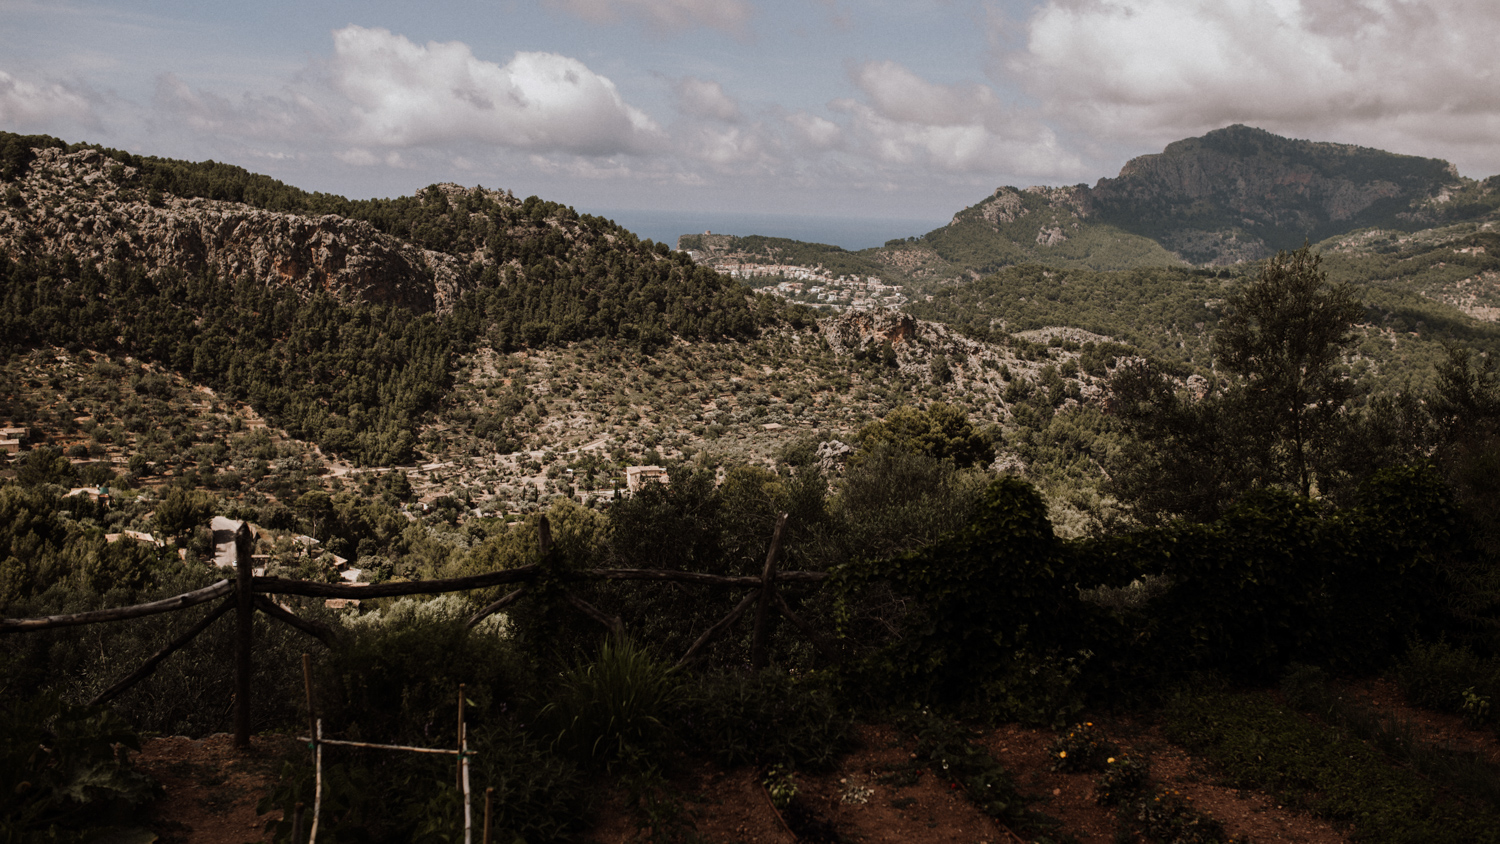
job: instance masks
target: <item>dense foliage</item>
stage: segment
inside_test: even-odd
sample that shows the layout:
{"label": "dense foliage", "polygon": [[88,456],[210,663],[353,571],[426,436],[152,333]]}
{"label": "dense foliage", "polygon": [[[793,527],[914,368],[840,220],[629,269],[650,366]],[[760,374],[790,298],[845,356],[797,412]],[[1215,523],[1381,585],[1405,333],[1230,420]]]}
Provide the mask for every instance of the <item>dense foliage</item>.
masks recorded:
{"label": "dense foliage", "polygon": [[443,397],[457,340],[435,317],[383,306],[344,304],[322,293],[302,302],[282,291],[250,282],[227,283],[211,275],[197,277],[165,273],[153,278],[138,268],[118,264],[100,269],[70,261],[14,262],[0,258],[0,331],[9,355],[40,345],[115,350],[161,364],[257,407],[296,436],[320,442],[334,452],[368,464],[410,461],[416,444],[413,426]]}

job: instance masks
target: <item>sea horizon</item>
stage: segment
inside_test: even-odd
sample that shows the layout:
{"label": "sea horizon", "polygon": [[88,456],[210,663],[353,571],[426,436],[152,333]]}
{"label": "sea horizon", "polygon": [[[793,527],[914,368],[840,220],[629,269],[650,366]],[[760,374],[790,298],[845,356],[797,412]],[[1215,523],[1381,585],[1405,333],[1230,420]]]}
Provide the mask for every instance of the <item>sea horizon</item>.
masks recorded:
{"label": "sea horizon", "polygon": [[711,233],[741,236],[758,235],[833,245],[852,251],[884,245],[888,240],[922,235],[946,224],[948,219],[912,218],[871,218],[759,213],[673,211],[628,209],[579,210],[610,219],[642,238],[666,243],[674,249],[681,235]]}

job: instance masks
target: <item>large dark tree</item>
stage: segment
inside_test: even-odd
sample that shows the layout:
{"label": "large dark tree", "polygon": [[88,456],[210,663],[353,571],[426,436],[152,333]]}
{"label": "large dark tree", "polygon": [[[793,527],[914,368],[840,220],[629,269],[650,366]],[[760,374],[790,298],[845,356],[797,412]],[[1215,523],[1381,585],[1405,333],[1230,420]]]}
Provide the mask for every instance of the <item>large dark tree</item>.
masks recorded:
{"label": "large dark tree", "polygon": [[1229,293],[1226,314],[1213,341],[1216,361],[1225,370],[1241,378],[1248,406],[1276,437],[1272,457],[1276,473],[1306,497],[1312,490],[1312,456],[1350,394],[1350,382],[1341,364],[1342,355],[1353,339],[1352,328],[1364,313],[1347,284],[1330,284],[1320,266],[1320,257],[1306,246],[1292,253],[1281,252],[1267,263],[1256,279]]}

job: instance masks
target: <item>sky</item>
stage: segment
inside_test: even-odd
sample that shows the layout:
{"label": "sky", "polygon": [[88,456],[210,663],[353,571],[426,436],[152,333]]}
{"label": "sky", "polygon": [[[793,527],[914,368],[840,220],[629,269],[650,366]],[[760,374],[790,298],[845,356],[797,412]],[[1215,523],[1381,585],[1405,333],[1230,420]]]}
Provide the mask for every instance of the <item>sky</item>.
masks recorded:
{"label": "sky", "polygon": [[1500,4],[1490,0],[854,0],[261,0],[227,4],[183,0],[0,0],[0,129],[103,144],[143,154],[234,163],[303,188],[359,198],[406,195],[436,181],[501,188],[593,211],[617,209],[943,220],[1005,185],[1095,183],[1135,156],[1240,122],[1292,137],[1351,143],[1449,160],[1468,178],[1500,174]]}

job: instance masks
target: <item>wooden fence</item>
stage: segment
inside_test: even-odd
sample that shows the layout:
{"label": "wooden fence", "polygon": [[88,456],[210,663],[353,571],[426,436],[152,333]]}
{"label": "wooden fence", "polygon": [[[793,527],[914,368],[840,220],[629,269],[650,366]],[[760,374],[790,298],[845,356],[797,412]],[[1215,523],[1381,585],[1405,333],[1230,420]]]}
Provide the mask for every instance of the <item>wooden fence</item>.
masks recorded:
{"label": "wooden fence", "polygon": [[[547,573],[564,583],[600,580],[665,582],[752,590],[725,617],[702,633],[676,665],[681,668],[693,662],[705,646],[740,620],[755,605],[751,660],[757,668],[766,665],[766,646],[771,619],[779,613],[806,635],[819,650],[833,656],[831,643],[789,607],[778,586],[785,584],[816,585],[829,577],[822,572],[779,571],[778,564],[787,516],[784,512],[777,520],[761,576],[724,576],[696,572],[614,568],[553,572],[546,566],[552,545],[548,520],[541,518],[538,537],[542,563],[467,577],[381,584],[329,584],[293,579],[253,576],[251,565],[251,530],[243,522],[236,533],[236,576],[201,589],[145,604],[42,618],[0,619],[0,635],[129,619],[180,610],[224,597],[219,607],[146,660],[139,668],[97,695],[93,703],[106,703],[151,674],[159,664],[232,610],[235,614],[235,743],[242,748],[250,746],[251,677],[253,661],[253,614],[258,611],[333,646],[340,636],[336,628],[299,616],[267,596],[276,595],[360,599],[469,591],[515,584],[517,588],[475,613],[468,621],[469,628],[525,596],[537,579]],[[562,598],[617,636],[623,633],[623,624],[565,588]]]}

